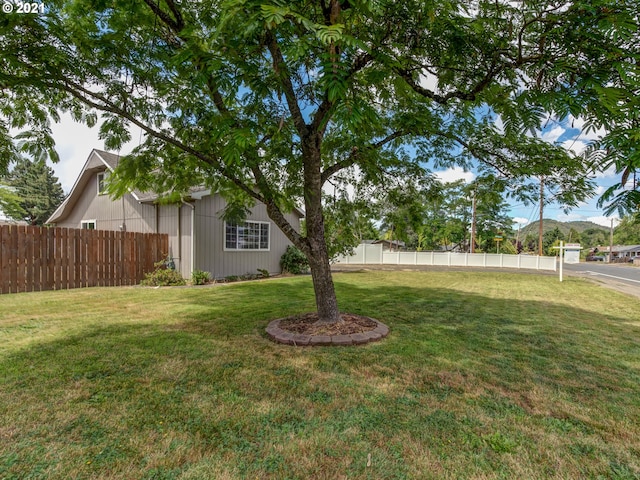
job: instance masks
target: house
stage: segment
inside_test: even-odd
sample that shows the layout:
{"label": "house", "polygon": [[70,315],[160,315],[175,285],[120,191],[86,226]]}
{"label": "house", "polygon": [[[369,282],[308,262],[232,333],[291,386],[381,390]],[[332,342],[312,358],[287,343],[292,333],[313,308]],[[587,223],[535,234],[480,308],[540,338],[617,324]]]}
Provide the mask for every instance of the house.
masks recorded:
{"label": "house", "polygon": [[[268,216],[264,204],[256,205],[243,223],[227,223],[220,218],[226,204],[220,195],[203,188],[193,190],[188,197],[178,204],[162,204],[158,202],[158,195],[133,191],[116,200],[104,194],[105,180],[118,164],[119,156],[114,154],[94,149],[90,154],[67,198],[46,222],[60,227],[108,230],[122,230],[147,233],[167,233],[169,237],[169,251],[165,253],[173,259],[177,269],[187,279],[195,269],[210,272],[215,279],[232,275],[255,274],[259,268],[272,273],[280,273],[280,259],[290,242]],[[285,215],[288,221],[297,228],[303,215],[299,210]]]}
{"label": "house", "polygon": [[382,239],[384,240],[377,240],[371,243],[374,244],[382,244],[383,251],[402,251],[406,249],[405,242],[398,240],[388,240]]}
{"label": "house", "polygon": [[[613,254],[612,257],[614,261],[631,261],[637,257],[640,257],[640,245],[614,245],[612,250]],[[601,254],[604,253],[608,258],[610,246],[597,246],[593,251]]]}

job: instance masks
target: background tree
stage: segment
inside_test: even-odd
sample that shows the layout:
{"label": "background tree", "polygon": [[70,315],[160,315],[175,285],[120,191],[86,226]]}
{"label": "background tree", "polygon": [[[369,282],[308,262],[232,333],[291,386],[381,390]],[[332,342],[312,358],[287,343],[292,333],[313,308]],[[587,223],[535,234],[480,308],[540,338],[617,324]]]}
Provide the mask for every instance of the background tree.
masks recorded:
{"label": "background tree", "polygon": [[580,243],[581,239],[581,235],[580,234],[574,227],[570,228],[569,234],[567,236],[567,242],[574,243]]}
{"label": "background tree", "polygon": [[546,255],[551,256],[555,256],[559,254],[557,250],[553,249],[553,247],[559,245],[559,241],[565,241],[565,236],[557,226],[552,230],[547,231],[543,235],[543,250]]}
{"label": "background tree", "polygon": [[65,199],[65,195],[61,185],[51,168],[43,161],[32,161],[23,157],[18,159],[7,177],[7,182],[19,199],[4,206],[3,210],[7,216],[15,220],[24,220],[31,225],[43,225],[51,215]]}
{"label": "background tree", "polygon": [[608,234],[606,230],[599,228],[590,228],[585,230],[581,234],[581,243],[583,248],[592,248],[601,245],[608,245],[609,240]]}
{"label": "background tree", "polygon": [[3,212],[12,211],[21,219],[25,212],[21,210],[20,203],[21,198],[16,194],[14,189],[5,183],[3,184],[0,179],[0,217],[7,214]]}
{"label": "background tree", "polygon": [[[77,120],[93,126],[102,112],[101,134],[107,148],[116,149],[129,139],[128,125],[137,125],[147,133],[145,141],[115,171],[114,194],[121,194],[134,187],[143,190],[186,192],[189,185],[205,185],[224,195],[234,215],[257,202],[263,202],[271,219],[309,259],[319,317],[324,323],[341,321],[329,266],[322,198],[322,186],[339,172],[357,169],[364,183],[379,184],[396,170],[419,169],[421,160],[436,159],[438,166],[457,164],[498,172],[514,186],[533,176],[550,175],[565,186],[569,202],[590,190],[587,161],[524,133],[541,127],[550,113],[562,119],[570,114],[601,118],[599,106],[619,85],[620,72],[637,71],[637,19],[636,2],[576,0],[478,1],[421,2],[311,0],[287,3],[253,0],[182,2],[175,0],[49,0],[45,15],[0,15],[0,111],[6,118],[0,126],[0,149],[7,145],[9,128],[30,128],[22,137],[22,148],[33,154],[53,153],[50,123],[66,110]],[[302,201],[306,212],[306,234],[299,234],[283,214]]]}
{"label": "background tree", "polygon": [[621,245],[640,245],[640,223],[635,215],[629,215],[622,218],[622,220],[614,230],[614,244]]}
{"label": "background tree", "polygon": [[370,203],[359,197],[354,200],[342,196],[338,198],[330,197],[326,199],[324,208],[326,241],[330,257],[334,258],[339,255],[350,255],[354,248],[365,240],[378,240],[379,233],[374,222],[375,211]]}

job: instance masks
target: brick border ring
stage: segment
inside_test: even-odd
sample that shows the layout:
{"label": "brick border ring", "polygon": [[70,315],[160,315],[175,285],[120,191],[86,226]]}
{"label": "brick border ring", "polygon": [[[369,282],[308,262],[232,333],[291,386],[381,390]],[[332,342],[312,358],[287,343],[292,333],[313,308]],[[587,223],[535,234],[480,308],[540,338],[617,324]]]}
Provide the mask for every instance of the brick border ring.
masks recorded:
{"label": "brick border ring", "polygon": [[266,328],[266,332],[269,338],[277,343],[296,346],[345,346],[366,344],[380,340],[389,334],[389,327],[379,321],[369,317],[364,317],[378,324],[374,329],[360,333],[329,336],[330,335],[310,335],[293,333],[280,328],[279,324],[284,318],[271,321]]}

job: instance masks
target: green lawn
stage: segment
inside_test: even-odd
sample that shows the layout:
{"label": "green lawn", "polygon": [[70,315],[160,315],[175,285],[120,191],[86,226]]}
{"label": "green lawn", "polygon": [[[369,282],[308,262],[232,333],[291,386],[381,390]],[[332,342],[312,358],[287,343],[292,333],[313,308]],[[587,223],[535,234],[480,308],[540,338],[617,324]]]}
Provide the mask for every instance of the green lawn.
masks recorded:
{"label": "green lawn", "polygon": [[386,323],[392,331],[385,341],[359,347],[294,348],[270,343],[262,332],[271,319],[313,309],[313,294],[309,276],[200,288],[102,288],[0,296],[0,478],[238,479],[243,478],[384,479],[407,478],[513,479],[640,478],[640,313],[637,300],[571,277],[560,285],[556,277],[469,272],[367,272],[334,275],[342,310],[372,316]]}

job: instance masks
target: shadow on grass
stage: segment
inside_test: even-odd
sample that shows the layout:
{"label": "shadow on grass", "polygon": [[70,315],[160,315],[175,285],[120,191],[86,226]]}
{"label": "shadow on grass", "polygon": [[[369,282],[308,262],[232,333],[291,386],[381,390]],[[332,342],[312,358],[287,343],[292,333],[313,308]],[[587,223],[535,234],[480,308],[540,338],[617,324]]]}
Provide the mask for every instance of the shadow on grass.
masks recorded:
{"label": "shadow on grass", "polygon": [[[264,338],[263,329],[271,319],[313,309],[313,293],[309,280],[273,281],[173,294],[163,300],[169,320],[93,327],[64,339],[42,340],[0,361],[2,404],[21,397],[21,408],[7,407],[0,433],[10,441],[0,448],[0,476],[33,474],[33,458],[49,458],[43,469],[86,477],[105,467],[113,476],[141,464],[134,477],[155,469],[172,479],[209,457],[241,476],[305,478],[293,460],[306,453],[315,469],[336,458],[327,469],[354,478],[403,478],[420,468],[419,445],[427,445],[434,454],[451,457],[466,451],[472,459],[458,466],[461,476],[517,473],[495,456],[506,452],[516,456],[541,476],[545,461],[570,477],[585,467],[588,475],[603,474],[616,479],[606,462],[633,475],[637,466],[627,456],[637,455],[637,441],[620,437],[622,418],[639,418],[640,377],[634,364],[640,355],[636,329],[627,326],[628,319],[544,301],[499,299],[442,288],[376,284],[365,286],[337,280],[336,285],[343,310],[375,317],[390,326],[391,334],[385,341],[361,347],[296,349],[271,343]],[[557,461],[557,455],[584,459],[583,467]],[[378,461],[372,471],[360,460],[373,451]],[[539,436],[550,435],[557,444],[539,445]],[[637,439],[640,429],[636,426],[626,434]],[[558,442],[554,435],[574,436]],[[286,442],[291,442],[298,451],[289,451]],[[29,467],[19,469],[16,458]]]}

